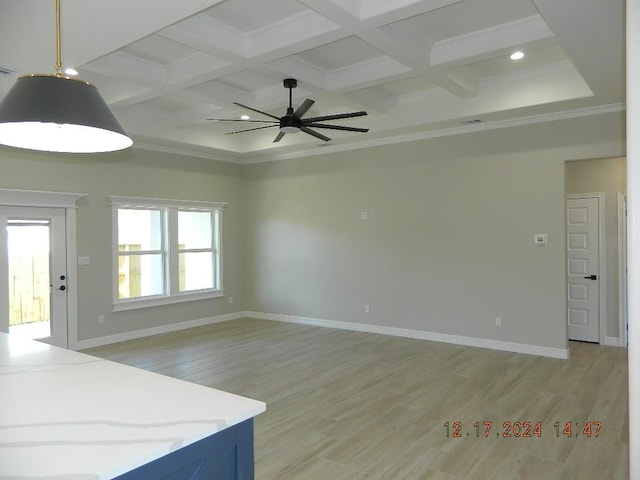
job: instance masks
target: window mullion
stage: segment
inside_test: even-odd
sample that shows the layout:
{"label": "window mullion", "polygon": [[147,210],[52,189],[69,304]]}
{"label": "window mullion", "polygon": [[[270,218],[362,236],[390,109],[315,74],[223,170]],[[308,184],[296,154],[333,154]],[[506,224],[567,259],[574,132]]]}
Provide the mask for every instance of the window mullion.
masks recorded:
{"label": "window mullion", "polygon": [[213,252],[216,250],[213,248],[188,248],[186,249],[179,249],[179,253],[200,253]]}
{"label": "window mullion", "polygon": [[173,208],[168,208],[166,211],[167,214],[166,239],[165,251],[167,256],[167,264],[168,272],[167,279],[168,295],[174,295],[179,292],[179,260],[178,237],[178,216],[177,209]]}
{"label": "window mullion", "polygon": [[214,251],[213,258],[213,263],[212,267],[214,279],[214,287],[219,290],[223,290],[222,279],[222,258],[220,254],[220,250],[222,247],[222,223],[221,218],[222,214],[222,210],[218,209],[212,213],[212,246]]}
{"label": "window mullion", "polygon": [[118,250],[118,255],[121,256],[131,256],[154,255],[163,255],[164,253],[164,249],[160,249],[162,250],[140,250],[126,251],[128,250],[122,251]]}

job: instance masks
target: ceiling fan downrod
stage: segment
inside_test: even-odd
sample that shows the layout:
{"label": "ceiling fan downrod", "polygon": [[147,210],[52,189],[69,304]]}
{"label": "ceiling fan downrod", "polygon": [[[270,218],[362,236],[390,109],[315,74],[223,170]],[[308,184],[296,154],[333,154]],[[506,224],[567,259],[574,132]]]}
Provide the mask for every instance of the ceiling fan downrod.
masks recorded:
{"label": "ceiling fan downrod", "polygon": [[279,130],[283,133],[298,133],[300,130],[300,119],[296,119],[294,115],[294,110],[292,104],[292,89],[297,87],[297,80],[292,78],[286,78],[283,82],[284,87],[289,90],[289,104],[286,115],[280,119],[280,126]]}

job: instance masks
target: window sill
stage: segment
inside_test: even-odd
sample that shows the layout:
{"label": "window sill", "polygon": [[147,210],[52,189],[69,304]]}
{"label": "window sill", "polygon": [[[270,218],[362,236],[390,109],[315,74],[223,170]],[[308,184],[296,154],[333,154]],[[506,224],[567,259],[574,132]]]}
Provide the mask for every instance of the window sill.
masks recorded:
{"label": "window sill", "polygon": [[208,290],[206,291],[189,292],[171,296],[166,296],[148,297],[133,299],[122,300],[114,302],[112,310],[114,312],[167,305],[209,299],[224,297],[224,291],[220,290]]}

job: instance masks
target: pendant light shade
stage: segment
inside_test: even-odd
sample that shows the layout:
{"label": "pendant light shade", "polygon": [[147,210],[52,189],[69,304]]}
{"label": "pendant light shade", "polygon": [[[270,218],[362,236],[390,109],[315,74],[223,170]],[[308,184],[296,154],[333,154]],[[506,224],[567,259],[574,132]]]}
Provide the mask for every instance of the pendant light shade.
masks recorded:
{"label": "pendant light shade", "polygon": [[61,0],[55,0],[56,18],[56,74],[33,74],[20,77],[10,91],[0,103],[0,144],[27,149],[53,152],[84,153],[110,152],[128,148],[133,142],[126,134],[94,86],[87,82],[62,76],[61,39]]}
{"label": "pendant light shade", "polygon": [[0,104],[0,144],[26,149],[56,152],[80,153],[107,152],[128,148],[133,142],[126,134],[94,86],[87,82],[57,75],[27,75],[19,78],[15,84]]}

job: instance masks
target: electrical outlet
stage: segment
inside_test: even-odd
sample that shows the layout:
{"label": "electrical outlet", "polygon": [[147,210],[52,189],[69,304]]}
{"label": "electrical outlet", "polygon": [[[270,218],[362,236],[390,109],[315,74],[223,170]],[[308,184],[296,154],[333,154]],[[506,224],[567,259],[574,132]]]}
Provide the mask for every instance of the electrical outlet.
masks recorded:
{"label": "electrical outlet", "polygon": [[364,311],[365,313],[369,313],[370,311],[370,307],[367,303],[365,306],[364,304]]}
{"label": "electrical outlet", "polygon": [[232,296],[229,296],[228,299],[228,303],[232,304],[234,300]]}
{"label": "electrical outlet", "polygon": [[543,246],[548,244],[548,234],[535,234],[534,237],[534,244],[539,246]]}
{"label": "electrical outlet", "polygon": [[496,325],[496,327],[502,327],[502,317],[496,317],[495,321]]}
{"label": "electrical outlet", "polygon": [[98,322],[100,325],[104,324],[104,315],[99,315],[98,318]]}

